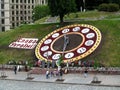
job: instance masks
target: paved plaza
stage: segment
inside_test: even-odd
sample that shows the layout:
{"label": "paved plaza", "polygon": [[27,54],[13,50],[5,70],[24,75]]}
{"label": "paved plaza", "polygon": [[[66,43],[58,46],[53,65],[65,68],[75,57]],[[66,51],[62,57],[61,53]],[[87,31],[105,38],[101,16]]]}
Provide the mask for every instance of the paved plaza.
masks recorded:
{"label": "paved plaza", "polygon": [[[75,74],[64,74],[62,78],[65,80],[63,81],[56,81],[59,77],[55,76],[57,77],[51,77],[48,79],[45,78],[47,77],[43,74],[33,74],[30,76],[28,76],[32,78],[30,79],[26,79],[28,78],[27,73],[28,72],[17,72],[16,76],[13,71],[4,71],[6,76],[8,77],[2,78],[1,76],[0,81],[0,90],[58,90],[56,89],[61,90],[81,90],[79,89],[84,90],[106,90],[104,89],[111,90],[120,90],[120,75],[111,75],[97,74],[98,80],[99,81],[101,81],[101,83],[95,84],[96,83],[91,83],[93,79],[94,75],[95,74],[87,74],[89,75],[85,78],[83,74],[79,73]],[[0,72],[2,72],[1,70]],[[10,89],[7,89],[8,88]],[[16,88],[18,89],[15,89]]]}

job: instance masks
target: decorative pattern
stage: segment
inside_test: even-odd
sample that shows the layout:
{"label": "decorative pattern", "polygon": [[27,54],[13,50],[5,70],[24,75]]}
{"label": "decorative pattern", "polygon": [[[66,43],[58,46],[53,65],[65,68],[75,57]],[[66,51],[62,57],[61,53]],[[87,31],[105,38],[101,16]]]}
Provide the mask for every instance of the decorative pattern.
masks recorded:
{"label": "decorative pattern", "polygon": [[[87,56],[93,52],[99,45],[101,41],[101,36],[102,38],[100,31],[95,27],[90,25],[84,24],[76,24],[72,25],[69,25],[58,29],[52,32],[43,38],[38,44],[35,50],[36,57],[40,60],[44,60],[46,61],[48,60],[52,62],[53,61],[54,61],[58,60],[60,55],[63,55],[63,60],[65,63],[68,62],[73,62],[77,60],[79,60]],[[64,38],[64,34],[66,34],[69,38],[69,42],[67,46],[67,49],[64,51],[62,51]],[[74,41],[78,39],[81,38],[81,41],[77,40],[79,41],[75,43]],[[72,44],[76,45],[75,47],[71,47],[72,45]],[[59,43],[57,45],[59,46],[55,46],[55,43]],[[74,37],[76,38],[74,39],[73,37]],[[71,35],[75,35],[73,36]],[[75,37],[76,36],[78,37]]]}

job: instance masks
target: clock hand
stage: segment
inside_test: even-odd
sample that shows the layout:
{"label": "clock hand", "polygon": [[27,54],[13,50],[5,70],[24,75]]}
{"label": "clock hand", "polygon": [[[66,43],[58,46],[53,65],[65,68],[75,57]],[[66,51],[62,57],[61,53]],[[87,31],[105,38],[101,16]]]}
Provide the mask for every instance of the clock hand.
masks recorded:
{"label": "clock hand", "polygon": [[66,34],[64,34],[64,42],[63,49],[63,53],[64,55],[64,51],[65,51],[67,46],[69,42],[69,37],[66,36]]}

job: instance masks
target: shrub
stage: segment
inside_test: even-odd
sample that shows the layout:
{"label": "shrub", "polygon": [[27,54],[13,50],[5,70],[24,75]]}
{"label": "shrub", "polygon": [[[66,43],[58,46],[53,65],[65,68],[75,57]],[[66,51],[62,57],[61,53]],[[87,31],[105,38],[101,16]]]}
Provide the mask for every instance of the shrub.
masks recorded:
{"label": "shrub", "polygon": [[36,6],[33,10],[33,20],[35,21],[44,17],[50,14],[49,7],[45,5],[40,5]]}
{"label": "shrub", "polygon": [[114,12],[119,10],[119,5],[117,4],[110,3],[112,4],[100,4],[98,8],[99,11],[105,11],[110,12]]}
{"label": "shrub", "polygon": [[111,4],[113,3],[109,4],[108,11],[111,12],[118,11],[119,9],[119,5],[117,4]]}
{"label": "shrub", "polygon": [[102,3],[104,4],[100,4],[98,8],[99,11],[107,11],[108,9],[108,4]]}

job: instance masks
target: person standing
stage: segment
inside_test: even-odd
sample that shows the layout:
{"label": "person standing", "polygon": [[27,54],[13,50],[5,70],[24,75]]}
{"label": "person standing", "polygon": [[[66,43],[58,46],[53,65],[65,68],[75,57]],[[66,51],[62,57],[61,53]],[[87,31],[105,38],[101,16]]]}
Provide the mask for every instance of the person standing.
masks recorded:
{"label": "person standing", "polygon": [[62,80],[63,72],[63,70],[61,68],[59,72],[60,76],[61,81]]}
{"label": "person standing", "polygon": [[17,66],[15,64],[14,69],[14,73],[17,74]]}
{"label": "person standing", "polygon": [[46,79],[50,78],[49,77],[49,70],[47,70],[46,73]]}
{"label": "person standing", "polygon": [[86,79],[88,72],[88,70],[86,68],[84,72],[84,76]]}

